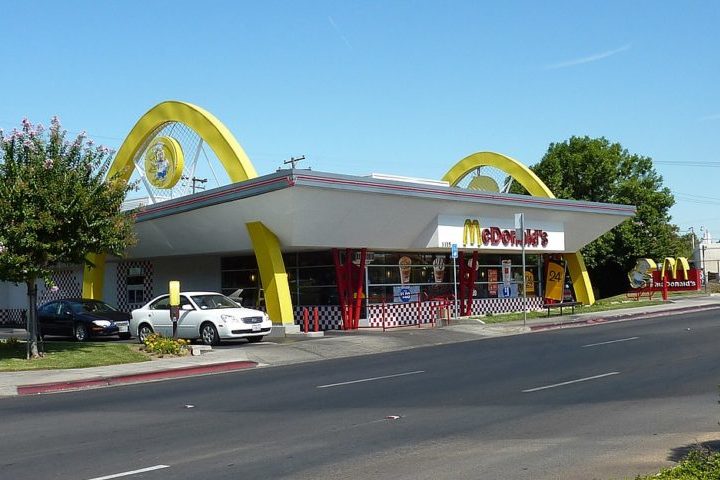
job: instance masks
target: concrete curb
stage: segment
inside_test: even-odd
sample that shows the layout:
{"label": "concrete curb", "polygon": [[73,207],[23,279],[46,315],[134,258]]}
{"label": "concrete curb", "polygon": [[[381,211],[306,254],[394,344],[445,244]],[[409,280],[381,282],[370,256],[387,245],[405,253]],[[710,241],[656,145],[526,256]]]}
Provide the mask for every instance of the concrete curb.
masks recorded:
{"label": "concrete curb", "polygon": [[577,327],[582,326],[638,319],[648,318],[652,318],[670,313],[685,313],[717,309],[720,309],[720,306],[706,305],[701,306],[685,307],[680,308],[655,312],[648,312],[630,313],[580,320],[573,320],[568,322],[558,323],[550,323],[534,325],[529,327],[531,331],[536,331],[563,328]]}
{"label": "concrete curb", "polygon": [[235,361],[222,363],[188,367],[183,367],[152,372],[87,379],[17,386],[17,395],[29,395],[97,388],[118,385],[136,383],[202,375],[234,371],[256,367],[258,363],[250,361]]}

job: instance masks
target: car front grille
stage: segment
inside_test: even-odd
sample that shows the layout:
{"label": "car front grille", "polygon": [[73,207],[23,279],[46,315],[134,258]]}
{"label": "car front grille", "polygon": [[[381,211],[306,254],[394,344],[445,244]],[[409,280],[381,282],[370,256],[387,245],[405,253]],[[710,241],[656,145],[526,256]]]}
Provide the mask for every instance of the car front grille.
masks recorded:
{"label": "car front grille", "polygon": [[242,319],[243,323],[248,324],[255,324],[262,323],[263,319],[263,317],[247,317]]}

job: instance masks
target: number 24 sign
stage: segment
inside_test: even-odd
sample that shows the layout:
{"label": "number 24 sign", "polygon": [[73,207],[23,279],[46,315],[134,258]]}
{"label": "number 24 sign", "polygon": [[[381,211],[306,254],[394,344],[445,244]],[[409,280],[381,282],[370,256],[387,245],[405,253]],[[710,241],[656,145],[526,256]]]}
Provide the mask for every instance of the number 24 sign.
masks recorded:
{"label": "number 24 sign", "polygon": [[554,262],[549,262],[546,281],[546,292],[545,297],[560,301],[563,299],[564,283],[564,269],[562,265]]}

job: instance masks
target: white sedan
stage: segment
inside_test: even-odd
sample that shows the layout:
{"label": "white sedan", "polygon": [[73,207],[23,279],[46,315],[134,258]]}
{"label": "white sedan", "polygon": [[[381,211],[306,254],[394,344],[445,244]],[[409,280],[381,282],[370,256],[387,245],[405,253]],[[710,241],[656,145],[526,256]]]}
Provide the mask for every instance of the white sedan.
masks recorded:
{"label": "white sedan", "polygon": [[[205,345],[216,345],[223,339],[247,338],[251,342],[258,342],[272,330],[272,323],[267,314],[261,311],[243,307],[222,294],[210,292],[181,292],[180,297],[179,319],[177,323],[178,338],[191,339],[201,339]],[[132,318],[130,322],[130,330],[142,343],[151,333],[157,333],[170,338],[173,334],[173,324],[170,314],[170,296],[166,294],[155,298],[141,308],[132,311]]]}

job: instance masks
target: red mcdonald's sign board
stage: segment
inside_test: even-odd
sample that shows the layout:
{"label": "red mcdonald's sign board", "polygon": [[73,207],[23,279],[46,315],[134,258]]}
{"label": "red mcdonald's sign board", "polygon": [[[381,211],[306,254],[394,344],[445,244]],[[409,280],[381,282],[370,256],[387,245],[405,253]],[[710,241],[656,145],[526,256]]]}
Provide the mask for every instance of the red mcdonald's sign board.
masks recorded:
{"label": "red mcdonald's sign board", "polygon": [[[687,271],[687,280],[681,275],[677,275],[676,278],[671,278],[670,272],[666,272],[668,279],[668,291],[693,291],[700,290],[702,285],[701,276],[701,271],[697,269],[691,269]],[[663,283],[660,270],[656,270],[652,272],[653,286],[652,284],[652,289],[660,292],[663,288]]]}

